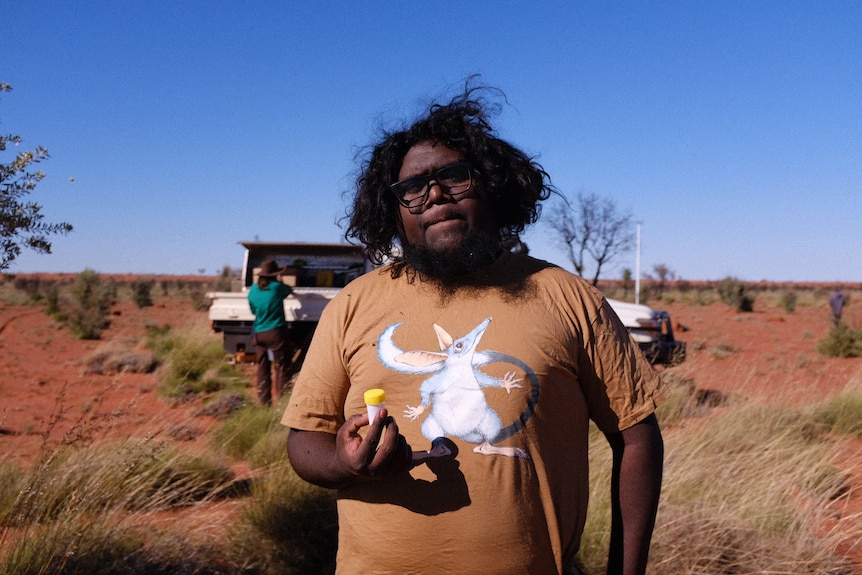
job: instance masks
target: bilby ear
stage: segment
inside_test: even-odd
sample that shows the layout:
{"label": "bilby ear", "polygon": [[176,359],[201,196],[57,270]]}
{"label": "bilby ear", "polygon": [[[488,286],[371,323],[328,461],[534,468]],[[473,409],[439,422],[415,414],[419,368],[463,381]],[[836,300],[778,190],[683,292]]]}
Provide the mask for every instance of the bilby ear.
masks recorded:
{"label": "bilby ear", "polygon": [[445,354],[425,351],[408,351],[410,352],[405,352],[395,357],[395,361],[415,367],[424,367],[444,361],[449,357]]}
{"label": "bilby ear", "polygon": [[440,326],[436,324],[432,324],[437,335],[439,345],[441,351],[446,349],[451,346],[454,341],[451,335],[447,332]]}

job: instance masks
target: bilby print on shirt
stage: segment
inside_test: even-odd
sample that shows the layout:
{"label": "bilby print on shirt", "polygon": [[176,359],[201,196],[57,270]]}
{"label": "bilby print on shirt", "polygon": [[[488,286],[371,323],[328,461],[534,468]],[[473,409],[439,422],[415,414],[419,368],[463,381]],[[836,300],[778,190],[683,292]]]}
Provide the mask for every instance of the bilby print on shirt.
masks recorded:
{"label": "bilby print on shirt", "polygon": [[[395,332],[401,323],[390,324],[378,338],[378,358],[385,367],[401,373],[419,375],[431,375],[420,386],[420,404],[407,407],[403,414],[412,422],[424,415],[421,428],[422,435],[433,442],[441,437],[455,437],[476,445],[473,452],[488,455],[500,455],[529,459],[529,452],[519,447],[497,445],[521,430],[532,415],[538,401],[539,389],[537,376],[522,360],[494,350],[478,350],[480,342],[492,318],[488,317],[467,334],[455,339],[441,326],[432,324],[438,340],[439,351],[402,351],[394,341]],[[523,372],[529,384],[529,393],[519,417],[505,426],[486,398],[486,388],[502,388],[513,401],[524,402],[522,394],[512,394],[513,390],[523,388],[524,378],[516,377],[516,371],[509,370],[501,377],[492,377],[479,368],[495,363],[508,364]]]}

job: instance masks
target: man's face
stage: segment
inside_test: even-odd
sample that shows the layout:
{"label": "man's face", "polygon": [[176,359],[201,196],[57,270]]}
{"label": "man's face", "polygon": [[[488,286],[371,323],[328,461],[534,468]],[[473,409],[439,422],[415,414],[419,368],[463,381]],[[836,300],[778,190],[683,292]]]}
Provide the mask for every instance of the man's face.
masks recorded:
{"label": "man's face", "polygon": [[[487,204],[487,200],[476,196],[476,182],[474,177],[473,188],[454,199],[432,180],[425,203],[417,208],[409,208],[399,205],[404,241],[410,247],[442,254],[454,254],[469,236],[478,232],[493,238],[498,237],[499,231]],[[411,147],[404,157],[399,175],[399,180],[430,174],[444,167],[463,161],[459,153],[441,144],[422,142]]]}

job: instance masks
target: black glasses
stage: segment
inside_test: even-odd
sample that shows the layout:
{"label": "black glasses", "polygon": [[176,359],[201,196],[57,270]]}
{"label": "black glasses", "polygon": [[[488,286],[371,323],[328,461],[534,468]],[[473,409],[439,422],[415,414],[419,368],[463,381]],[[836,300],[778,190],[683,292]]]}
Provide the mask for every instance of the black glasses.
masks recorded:
{"label": "black glasses", "polygon": [[400,203],[407,208],[416,208],[426,203],[429,193],[432,180],[441,188],[443,192],[454,197],[460,196],[470,190],[472,186],[472,171],[471,166],[467,161],[448,165],[428,175],[411,177],[392,184],[390,188]]}

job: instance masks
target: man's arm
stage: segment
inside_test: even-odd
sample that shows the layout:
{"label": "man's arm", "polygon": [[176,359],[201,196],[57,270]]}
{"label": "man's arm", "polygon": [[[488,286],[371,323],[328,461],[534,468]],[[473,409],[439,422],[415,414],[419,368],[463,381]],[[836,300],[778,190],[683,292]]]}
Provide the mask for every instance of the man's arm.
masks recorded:
{"label": "man's arm", "polygon": [[292,429],[289,435],[287,448],[291,464],[298,475],[306,481],[328,488],[338,488],[357,482],[382,478],[400,473],[412,467],[412,450],[404,437],[399,434],[397,425],[383,409],[369,428],[365,438],[358,433],[361,428],[368,425],[368,414],[354,415],[345,422],[336,434],[318,431],[304,431]]}
{"label": "man's arm", "polygon": [[606,435],[613,452],[612,499],[612,526],[607,575],[641,575],[645,572],[661,488],[663,461],[663,442],[658,423],[653,414],[647,418],[622,432]]}

